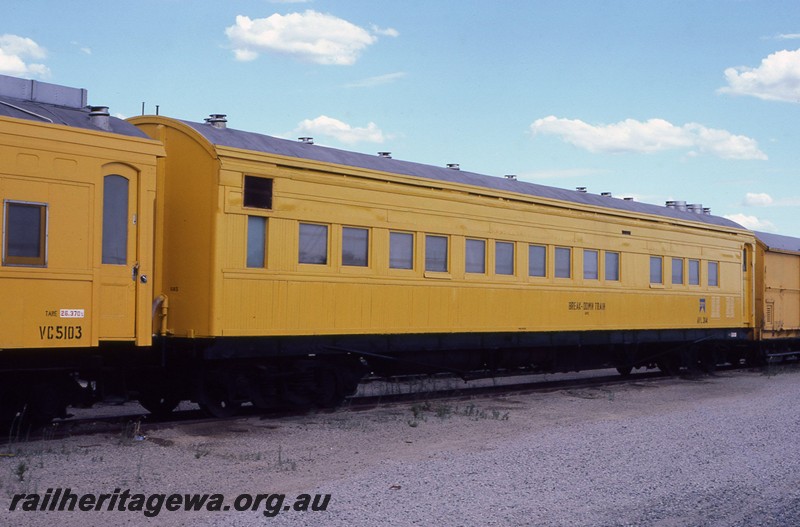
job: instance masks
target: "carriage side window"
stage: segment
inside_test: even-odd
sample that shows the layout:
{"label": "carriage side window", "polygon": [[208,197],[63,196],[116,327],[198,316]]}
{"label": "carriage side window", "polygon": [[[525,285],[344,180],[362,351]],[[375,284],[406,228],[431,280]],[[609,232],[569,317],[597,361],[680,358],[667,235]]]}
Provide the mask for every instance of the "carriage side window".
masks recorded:
{"label": "carriage side window", "polygon": [[684,267],[682,258],[672,258],[672,284],[678,285],[682,285],[684,282]]}
{"label": "carriage side window", "polygon": [[445,236],[431,235],[426,235],[425,246],[425,270],[435,272],[448,272],[448,238]]}
{"label": "carriage side window", "polygon": [[390,268],[397,269],[413,269],[413,250],[414,236],[412,233],[400,232],[390,232]]}
{"label": "carriage side window", "polygon": [[266,235],[267,218],[259,216],[248,216],[247,237],[247,255],[246,266],[249,268],[265,268]]}
{"label": "carriage side window", "polygon": [[245,176],[244,181],[244,189],[243,206],[248,207],[266,209],[272,209],[272,195],[273,181],[272,179],[250,176]]}
{"label": "carriage side window", "polygon": [[591,280],[595,280],[599,279],[599,255],[597,250],[583,250],[584,262],[584,279]]}
{"label": "carriage side window", "polygon": [[555,249],[555,278],[571,278],[571,248],[557,247]]}
{"label": "carriage side window", "polygon": [[129,180],[119,175],[109,175],[104,177],[103,196],[102,258],[102,264],[123,265],[127,264],[128,232],[128,206]]}
{"label": "carriage side window", "polygon": [[650,256],[650,284],[663,284],[663,261],[662,257],[658,256]]}
{"label": "carriage side window", "polygon": [[700,264],[699,260],[690,259],[688,262],[688,281],[689,285],[699,285],[700,281]]}
{"label": "carriage side window", "polygon": [[47,205],[39,203],[4,201],[3,240],[3,265],[38,266],[46,266],[47,218]]}
{"label": "carriage side window", "polygon": [[328,226],[326,225],[300,223],[299,228],[299,263],[316,264],[327,264],[328,260],[327,247],[328,249]]}
{"label": "carriage side window", "polygon": [[620,254],[617,252],[605,252],[605,281],[619,281],[620,277]]}
{"label": "carriage side window", "polygon": [[359,266],[364,267],[368,266],[368,250],[369,232],[367,228],[342,227],[342,265],[347,266]]}
{"label": "carriage side window", "polygon": [[495,273],[499,275],[514,275],[514,244],[511,242],[505,242],[497,241],[495,245]]}
{"label": "carriage side window", "polygon": [[708,286],[715,287],[719,286],[719,266],[718,262],[708,261]]}
{"label": "carriage side window", "polygon": [[529,245],[529,276],[536,277],[542,277],[546,276],[546,247],[539,245]]}
{"label": "carriage side window", "polygon": [[465,271],[468,273],[477,273],[482,274],[486,272],[486,241],[477,239],[466,239],[466,252]]}

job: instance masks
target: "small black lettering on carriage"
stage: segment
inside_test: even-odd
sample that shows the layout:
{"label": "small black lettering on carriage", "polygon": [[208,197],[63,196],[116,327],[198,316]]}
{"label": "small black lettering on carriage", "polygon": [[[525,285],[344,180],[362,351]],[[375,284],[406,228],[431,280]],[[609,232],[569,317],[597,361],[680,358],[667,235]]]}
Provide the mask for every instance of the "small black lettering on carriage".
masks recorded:
{"label": "small black lettering on carriage", "polygon": [[606,311],[606,302],[584,302],[572,301],[568,303],[568,310],[573,311]]}
{"label": "small black lettering on carriage", "polygon": [[59,313],[58,310],[46,310],[45,312],[45,316],[48,317],[58,317]]}
{"label": "small black lettering on carriage", "polygon": [[40,340],[78,340],[82,338],[82,326],[63,326],[61,325],[53,326],[47,325],[49,326],[39,326]]}

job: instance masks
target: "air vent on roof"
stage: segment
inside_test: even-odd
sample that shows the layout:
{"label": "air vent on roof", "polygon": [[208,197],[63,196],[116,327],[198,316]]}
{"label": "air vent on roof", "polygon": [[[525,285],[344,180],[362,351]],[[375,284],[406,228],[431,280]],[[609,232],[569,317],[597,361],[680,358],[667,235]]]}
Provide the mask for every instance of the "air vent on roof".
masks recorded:
{"label": "air vent on roof", "polygon": [[706,207],[702,209],[702,213],[705,215],[711,215],[711,209]]}
{"label": "air vent on roof", "polygon": [[208,124],[218,129],[225,129],[227,121],[226,114],[210,114],[210,116],[204,120]]}
{"label": "air vent on roof", "polygon": [[298,139],[301,143],[306,144],[312,145],[314,144],[314,140],[313,137],[299,137]]}
{"label": "air vent on roof", "polygon": [[689,204],[687,208],[691,212],[693,212],[697,214],[702,214],[703,212],[703,208],[702,204]]}
{"label": "air vent on roof", "polygon": [[634,197],[624,197],[623,200],[626,201],[634,201]]}
{"label": "air vent on roof", "polygon": [[612,197],[612,193],[610,192],[601,192],[601,196],[604,197]]}
{"label": "air vent on roof", "polygon": [[665,206],[668,208],[684,211],[688,210],[687,209],[687,206],[685,201],[681,201],[669,200],[671,201],[666,201]]}
{"label": "air vent on roof", "polygon": [[382,158],[387,158],[392,159],[391,152],[382,151],[384,152],[378,152],[378,156]]}
{"label": "air vent on roof", "polygon": [[91,123],[101,129],[107,131],[111,131],[109,109],[105,106],[90,106],[89,118]]}
{"label": "air vent on roof", "polygon": [[460,165],[456,163],[450,163],[446,165],[448,169],[449,168],[455,170],[460,170]]}
{"label": "air vent on roof", "polygon": [[504,176],[506,179],[513,180],[517,180],[517,176],[513,174],[508,174]]}
{"label": "air vent on roof", "polygon": [[587,187],[576,187],[575,191],[582,193],[586,193],[587,191]]}

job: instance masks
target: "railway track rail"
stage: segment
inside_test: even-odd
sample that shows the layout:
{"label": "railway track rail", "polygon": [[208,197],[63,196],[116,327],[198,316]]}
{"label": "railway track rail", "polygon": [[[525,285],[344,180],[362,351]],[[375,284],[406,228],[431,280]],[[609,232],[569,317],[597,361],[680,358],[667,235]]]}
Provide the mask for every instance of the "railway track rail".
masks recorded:
{"label": "railway track rail", "polygon": [[143,440],[148,432],[169,427],[199,423],[230,423],[249,418],[278,419],[303,415],[312,412],[366,411],[381,406],[401,405],[418,402],[466,401],[479,398],[521,395],[562,391],[573,392],[579,396],[586,390],[599,390],[627,385],[644,386],[670,380],[694,380],[708,378],[741,368],[720,367],[714,374],[688,374],[677,377],[652,370],[621,376],[613,370],[602,370],[569,374],[553,374],[487,379],[465,382],[453,376],[421,377],[409,377],[388,381],[369,379],[361,385],[357,394],[349,398],[335,410],[315,410],[303,409],[269,412],[248,406],[243,407],[239,415],[224,418],[210,417],[194,405],[185,404],[167,417],[155,417],[133,402],[117,405],[103,405],[89,409],[75,409],[72,417],[55,421],[43,430],[17,430],[12,427],[7,436],[7,442],[43,439],[56,439],[70,436],[115,435],[135,440]]}

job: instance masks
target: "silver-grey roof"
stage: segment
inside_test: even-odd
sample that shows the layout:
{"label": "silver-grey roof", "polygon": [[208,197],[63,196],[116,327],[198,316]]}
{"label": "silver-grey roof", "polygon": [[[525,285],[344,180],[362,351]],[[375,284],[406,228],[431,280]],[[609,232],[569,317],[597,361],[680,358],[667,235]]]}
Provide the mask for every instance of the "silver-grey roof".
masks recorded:
{"label": "silver-grey roof", "polygon": [[796,238],[788,236],[756,231],[755,233],[757,238],[766,245],[769,249],[783,251],[800,253],[800,238]]}
{"label": "silver-grey roof", "polygon": [[744,229],[739,224],[722,217],[698,213],[600,195],[552,187],[494,176],[490,176],[444,167],[440,167],[337,149],[228,128],[219,128],[206,123],[181,121],[198,132],[213,145],[223,146],[361,168],[429,179],[463,184],[594,206],[610,208],[629,212],[662,216],[679,220],[699,222],[727,228]]}
{"label": "silver-grey roof", "polygon": [[72,127],[136,137],[147,138],[149,137],[127,121],[114,117],[108,116],[108,129],[103,129],[90,120],[90,111],[86,104],[87,95],[86,90],[0,75],[0,116],[63,125]]}

